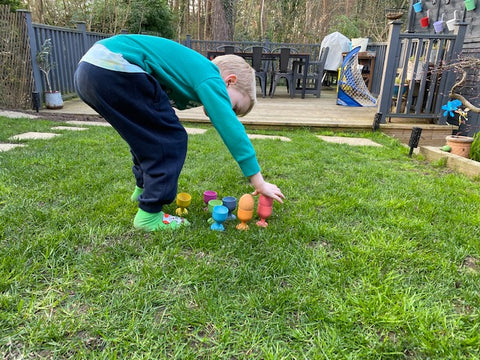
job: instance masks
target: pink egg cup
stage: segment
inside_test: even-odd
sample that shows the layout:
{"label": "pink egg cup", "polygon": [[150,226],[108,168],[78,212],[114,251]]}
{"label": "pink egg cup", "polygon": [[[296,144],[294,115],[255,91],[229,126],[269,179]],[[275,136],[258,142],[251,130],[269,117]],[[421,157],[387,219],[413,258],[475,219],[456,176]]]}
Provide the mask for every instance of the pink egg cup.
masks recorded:
{"label": "pink egg cup", "polygon": [[206,206],[204,209],[205,211],[209,211],[208,204],[210,200],[216,200],[217,198],[217,192],[209,190],[203,192],[203,200]]}

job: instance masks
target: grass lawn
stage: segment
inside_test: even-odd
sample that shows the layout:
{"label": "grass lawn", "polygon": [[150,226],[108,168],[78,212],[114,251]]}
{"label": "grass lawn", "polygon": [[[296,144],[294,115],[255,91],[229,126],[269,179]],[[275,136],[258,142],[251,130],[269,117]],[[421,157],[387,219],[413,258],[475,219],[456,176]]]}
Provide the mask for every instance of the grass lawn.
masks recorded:
{"label": "grass lawn", "polygon": [[[381,143],[384,147],[360,147],[322,142],[310,131],[261,132],[291,137],[291,143],[277,140],[253,140],[266,179],[279,185],[287,197],[285,205],[275,204],[268,228],[258,228],[252,220],[249,231],[236,231],[235,222],[227,223],[225,232],[210,231],[202,198],[203,190],[216,190],[220,196],[237,196],[253,191],[212,127],[205,134],[189,136],[189,151],[178,189],[193,195],[188,217],[193,226],[176,232],[142,233],[131,227],[137,206],[129,200],[134,184],[128,147],[111,128],[93,127],[83,132],[61,131],[63,135],[50,140],[21,141],[29,146],[0,153],[0,357],[7,359],[466,359],[480,358],[480,183],[418,158],[408,158],[408,149],[380,133],[360,135]],[[29,131],[49,131],[52,126],[63,125],[52,121],[0,118],[0,142],[6,142],[9,136]],[[173,203],[164,209],[173,214],[176,207]]]}

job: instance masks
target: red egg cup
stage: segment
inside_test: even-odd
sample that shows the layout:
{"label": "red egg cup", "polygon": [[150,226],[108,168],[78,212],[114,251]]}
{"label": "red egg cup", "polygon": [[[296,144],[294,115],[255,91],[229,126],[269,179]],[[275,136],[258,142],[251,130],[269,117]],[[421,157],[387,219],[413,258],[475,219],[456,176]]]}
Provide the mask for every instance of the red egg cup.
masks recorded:
{"label": "red egg cup", "polygon": [[273,203],[273,199],[269,197],[267,197],[261,194],[259,197],[259,200],[257,209],[257,213],[260,218],[260,220],[256,222],[256,225],[264,228],[268,226],[266,219],[270,217],[272,213]]}

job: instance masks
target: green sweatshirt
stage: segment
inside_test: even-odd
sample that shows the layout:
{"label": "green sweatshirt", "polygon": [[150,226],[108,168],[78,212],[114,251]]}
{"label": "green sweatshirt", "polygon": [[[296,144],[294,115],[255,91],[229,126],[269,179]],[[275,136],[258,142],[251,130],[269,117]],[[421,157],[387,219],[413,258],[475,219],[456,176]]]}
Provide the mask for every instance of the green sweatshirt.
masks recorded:
{"label": "green sweatshirt", "polygon": [[254,149],[246,133],[244,126],[238,119],[232,108],[225,84],[216,65],[202,55],[193,50],[173,41],[158,37],[143,35],[117,35],[98,42],[113,52],[121,54],[125,60],[138,66],[157,79],[170,98],[172,105],[180,110],[203,105],[212,123],[232,155],[239,165],[244,175],[249,176],[256,174],[260,169]]}

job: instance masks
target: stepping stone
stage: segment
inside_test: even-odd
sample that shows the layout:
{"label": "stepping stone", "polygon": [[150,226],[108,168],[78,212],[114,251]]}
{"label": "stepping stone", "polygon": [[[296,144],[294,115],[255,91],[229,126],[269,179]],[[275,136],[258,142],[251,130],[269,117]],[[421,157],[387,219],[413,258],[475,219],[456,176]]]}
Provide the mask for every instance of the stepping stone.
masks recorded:
{"label": "stepping stone", "polygon": [[[85,121],[81,121],[71,120],[73,121],[69,121],[65,122],[68,124],[75,125],[89,126],[87,125],[94,126],[101,126],[110,127],[111,125],[107,122],[103,122]],[[190,128],[185,128],[188,134],[202,134],[206,132],[208,130],[204,129]]]}
{"label": "stepping stone", "polygon": [[0,152],[2,152],[10,150],[17,147],[23,147],[26,145],[22,144],[17,144],[3,143],[5,144],[0,144]]}
{"label": "stepping stone", "polygon": [[88,126],[99,126],[110,127],[111,125],[107,122],[86,121],[71,120],[73,121],[66,121],[67,124],[75,125]]}
{"label": "stepping stone", "polygon": [[188,135],[189,134],[203,134],[207,131],[206,129],[192,128],[188,128],[186,127],[185,129]]}
{"label": "stepping stone", "polygon": [[62,135],[57,133],[52,133],[32,132],[26,132],[28,133],[18,134],[20,135],[15,135],[9,138],[11,140],[21,140],[40,139],[50,139],[57,136],[58,136]]}
{"label": "stepping stone", "polygon": [[57,127],[53,127],[52,130],[65,130],[78,131],[87,130],[88,128],[83,127],[79,127],[61,126],[55,126]]}
{"label": "stepping stone", "polygon": [[382,147],[383,145],[377,143],[369,139],[361,138],[345,137],[329,136],[325,136],[317,135],[317,137],[324,141],[332,143],[345,144],[347,144],[353,146],[371,146]]}
{"label": "stepping stone", "polygon": [[291,139],[287,137],[281,136],[275,136],[256,134],[248,134],[248,137],[251,139],[267,139],[284,141],[288,142],[292,140]]}
{"label": "stepping stone", "polygon": [[0,116],[11,118],[24,118],[35,119],[39,117],[34,115],[19,112],[9,111],[0,110]]}

